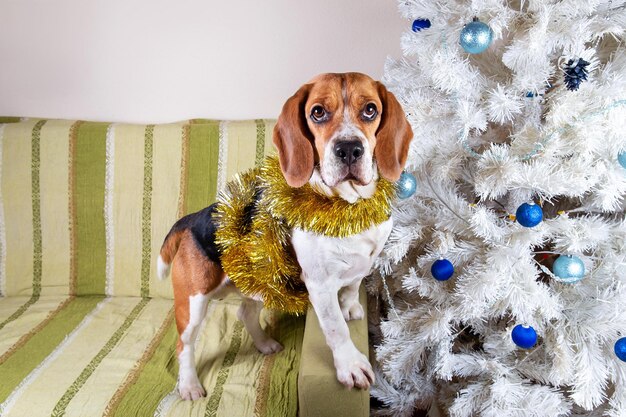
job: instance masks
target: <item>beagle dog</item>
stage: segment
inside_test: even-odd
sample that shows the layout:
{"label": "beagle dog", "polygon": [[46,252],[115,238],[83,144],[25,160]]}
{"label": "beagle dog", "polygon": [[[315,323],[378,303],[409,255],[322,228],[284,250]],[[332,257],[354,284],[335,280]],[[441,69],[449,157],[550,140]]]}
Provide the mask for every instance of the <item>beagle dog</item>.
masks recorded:
{"label": "beagle dog", "polygon": [[[282,173],[290,187],[300,187],[308,182],[322,193],[353,203],[373,196],[380,175],[393,182],[398,179],[404,167],[413,133],[398,100],[383,85],[360,73],[322,74],[301,87],[284,105],[273,133],[273,141],[277,149]],[[317,315],[328,345],[332,351],[338,380],[347,387],[368,388],[374,381],[374,374],[366,356],[359,352],[351,340],[346,321],[363,319],[364,311],[358,300],[358,291],[362,278],[367,275],[391,232],[392,223],[390,219],[361,233],[344,238],[329,237],[295,228],[291,230],[291,245],[302,271],[301,278],[307,289],[310,301]],[[212,206],[184,217],[175,224],[163,243],[157,266],[159,277],[166,278],[172,265],[176,323],[179,334],[177,346],[179,365],[178,391],[184,400],[195,400],[206,394],[196,374],[194,358],[194,343],[209,300],[222,297],[230,292],[240,293],[224,272],[220,263],[220,251],[215,242],[215,233],[220,224],[213,218],[216,208]],[[264,332],[259,323],[262,301],[243,295],[238,317],[244,324],[259,351],[268,355],[282,350],[282,346]]]}

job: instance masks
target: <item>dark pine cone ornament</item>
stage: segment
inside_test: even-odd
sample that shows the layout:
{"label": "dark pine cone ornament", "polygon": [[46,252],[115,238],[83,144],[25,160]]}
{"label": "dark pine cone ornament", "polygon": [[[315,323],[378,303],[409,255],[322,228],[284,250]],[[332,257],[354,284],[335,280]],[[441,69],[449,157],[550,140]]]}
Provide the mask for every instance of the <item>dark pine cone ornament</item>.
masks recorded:
{"label": "dark pine cone ornament", "polygon": [[586,68],[590,63],[581,58],[575,59],[570,59],[565,66],[564,71],[564,78],[567,90],[574,91],[579,88],[581,82],[587,80],[587,76],[588,72]]}

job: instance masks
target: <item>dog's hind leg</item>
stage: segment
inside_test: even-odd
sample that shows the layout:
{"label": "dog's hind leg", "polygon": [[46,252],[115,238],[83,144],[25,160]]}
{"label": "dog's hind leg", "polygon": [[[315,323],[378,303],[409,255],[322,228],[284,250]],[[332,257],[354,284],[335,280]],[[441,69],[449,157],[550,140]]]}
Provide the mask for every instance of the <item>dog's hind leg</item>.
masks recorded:
{"label": "dog's hind leg", "polygon": [[178,390],[183,400],[197,400],[206,394],[202,386],[197,375],[194,352],[195,344],[202,321],[206,315],[208,303],[211,296],[211,291],[219,287],[225,276],[220,266],[207,258],[199,249],[191,236],[187,235],[181,241],[180,246],[173,263],[172,276],[174,287],[175,315],[179,338],[177,344],[177,350],[179,365]]}
{"label": "dog's hind leg", "polygon": [[[205,392],[198,378],[195,361],[195,343],[202,320],[206,314],[209,299],[208,295],[201,294],[197,294],[193,296],[190,296],[188,305],[189,311],[189,319],[186,325],[181,326],[177,317],[177,324],[179,328],[179,338],[177,346],[177,350],[179,363],[179,371],[178,388],[182,399],[187,400],[196,400],[205,395]],[[181,333],[181,327],[184,327]]]}
{"label": "dog's hind leg", "polygon": [[265,333],[265,331],[261,328],[259,320],[262,307],[262,303],[250,298],[244,297],[237,313],[238,317],[242,322],[251,336],[256,347],[259,351],[265,354],[270,354],[282,351],[283,346],[278,342]]}

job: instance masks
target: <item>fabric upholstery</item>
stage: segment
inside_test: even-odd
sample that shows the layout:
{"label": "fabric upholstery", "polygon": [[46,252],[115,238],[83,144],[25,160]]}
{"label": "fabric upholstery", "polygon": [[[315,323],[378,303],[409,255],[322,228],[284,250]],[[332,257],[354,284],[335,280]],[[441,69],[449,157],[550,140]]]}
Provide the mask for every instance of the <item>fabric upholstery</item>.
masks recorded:
{"label": "fabric upholstery", "polygon": [[137,125],[58,120],[0,118],[0,336],[0,416],[133,416],[216,415],[297,416],[297,382],[304,318],[264,312],[262,322],[286,348],[280,354],[265,356],[259,353],[236,316],[238,300],[211,301],[208,316],[196,345],[201,382],[207,390],[207,397],[194,403],[181,401],[174,390],[178,368],[175,352],[177,334],[174,321],[171,280],[158,281],[154,268],[161,244],[171,225],[181,216],[200,209],[214,202],[219,189],[236,173],[256,166],[272,150],[271,135],[274,122],[269,120],[233,122],[197,120],[157,125]]}
{"label": "fabric upholstery", "polygon": [[[212,301],[195,348],[200,379],[208,396],[194,403],[181,401],[175,391],[178,368],[175,352],[177,334],[174,321],[171,280],[158,281],[155,266],[161,243],[172,224],[182,215],[196,211],[212,203],[220,189],[233,175],[258,165],[271,151],[272,120],[230,122],[199,119],[168,124],[142,125],[0,117],[0,416],[245,416],[266,417],[369,415],[364,403],[368,392],[348,392],[337,383],[330,353],[313,312],[305,318],[264,311],[261,323],[285,348],[282,353],[266,356],[259,354],[236,315],[238,300]],[[363,352],[367,345],[367,322],[350,322],[353,340]],[[303,337],[310,344],[303,353]],[[303,403],[298,405],[298,385]]]}
{"label": "fabric upholstery", "polygon": [[[302,339],[304,318],[266,312],[262,321],[270,326],[270,331],[286,348],[280,354],[265,356],[256,350],[250,337],[236,317],[238,300],[212,301],[209,306],[208,319],[203,327],[196,345],[200,379],[207,391],[207,397],[193,403],[182,401],[174,390],[178,370],[175,349],[177,335],[173,320],[171,300],[155,298],[86,296],[66,298],[59,296],[43,296],[29,311],[0,330],[0,376],[0,415],[5,416],[172,416],[184,415],[199,416],[297,416],[296,384]],[[8,297],[0,301],[0,321],[25,301],[25,297]]]}
{"label": "fabric upholstery", "polygon": [[[300,410],[299,417],[338,416],[369,416],[369,390],[349,389],[337,381],[332,354],[326,343],[315,313],[311,306],[306,318],[306,324],[302,352],[302,358],[298,382],[298,391]],[[351,337],[359,351],[365,355],[369,354],[368,347],[367,324],[366,320],[347,322]],[[360,304],[365,307],[367,303],[366,289],[362,286],[360,290]]]}
{"label": "fabric upholstery", "polygon": [[253,167],[272,151],[271,135],[274,122],[269,120],[230,122],[203,120],[157,125],[134,125],[58,120],[28,120],[0,125],[0,196],[2,200],[0,215],[0,296],[79,295],[139,296],[171,298],[171,284],[156,279],[155,264],[162,241],[172,224],[181,216],[203,208],[215,201],[218,190],[235,174]]}

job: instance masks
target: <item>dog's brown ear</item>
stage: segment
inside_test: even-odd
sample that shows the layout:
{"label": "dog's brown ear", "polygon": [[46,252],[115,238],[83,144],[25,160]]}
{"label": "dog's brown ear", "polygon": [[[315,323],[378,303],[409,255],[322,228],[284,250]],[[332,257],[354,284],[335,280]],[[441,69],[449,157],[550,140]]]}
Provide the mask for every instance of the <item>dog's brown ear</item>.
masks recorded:
{"label": "dog's brown ear", "polygon": [[287,100],[278,119],[273,132],[273,142],[278,151],[281,169],[288,184],[293,187],[300,187],[308,182],[313,172],[314,166],[314,138],[307,125],[305,114],[305,104],[312,85],[308,84],[303,86],[291,97]]}
{"label": "dog's brown ear", "polygon": [[392,93],[388,91],[382,83],[377,82],[378,92],[383,106],[381,118],[381,122],[376,133],[376,143],[374,154],[377,162],[378,168],[383,177],[391,181],[395,181],[399,179],[407,159],[409,147],[413,134],[411,127],[406,118],[403,110],[400,104]]}

